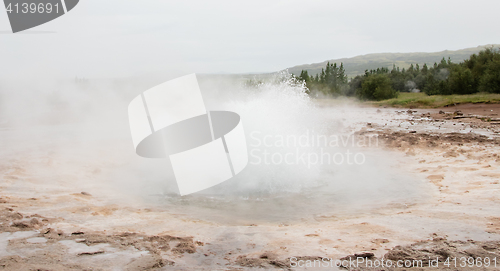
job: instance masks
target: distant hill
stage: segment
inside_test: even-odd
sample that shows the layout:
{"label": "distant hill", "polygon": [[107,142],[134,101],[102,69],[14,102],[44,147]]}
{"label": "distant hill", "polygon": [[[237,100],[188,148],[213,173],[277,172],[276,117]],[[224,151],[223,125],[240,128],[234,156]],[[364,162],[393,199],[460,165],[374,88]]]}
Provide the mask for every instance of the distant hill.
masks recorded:
{"label": "distant hill", "polygon": [[321,69],[326,67],[327,62],[340,64],[342,62],[349,78],[361,74],[363,74],[366,69],[374,69],[382,67],[387,67],[392,70],[393,64],[402,68],[408,68],[412,64],[419,64],[421,68],[425,62],[428,66],[440,61],[444,56],[447,60],[449,56],[452,62],[457,63],[469,58],[472,54],[477,53],[481,50],[492,46],[496,48],[500,47],[500,45],[486,45],[473,48],[469,48],[453,51],[445,50],[445,51],[429,53],[420,52],[412,53],[379,53],[363,55],[350,58],[346,58],[329,60],[319,63],[307,64],[295,66],[288,69],[291,74],[299,75],[302,70],[307,70],[310,76],[321,72]]}

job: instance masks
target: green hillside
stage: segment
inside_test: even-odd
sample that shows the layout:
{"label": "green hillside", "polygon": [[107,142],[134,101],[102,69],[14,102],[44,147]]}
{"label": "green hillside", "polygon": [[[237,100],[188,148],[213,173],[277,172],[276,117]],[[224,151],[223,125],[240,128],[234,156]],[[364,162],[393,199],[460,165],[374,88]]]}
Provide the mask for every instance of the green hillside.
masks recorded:
{"label": "green hillside", "polygon": [[380,53],[363,55],[350,58],[346,58],[329,60],[319,63],[307,64],[295,66],[288,69],[290,73],[298,75],[303,70],[307,70],[310,76],[321,72],[321,69],[325,67],[327,62],[340,64],[342,61],[348,77],[353,77],[360,74],[363,74],[365,70],[376,69],[376,68],[385,67],[392,69],[393,64],[402,68],[408,68],[412,64],[418,64],[421,66],[425,63],[432,66],[435,62],[439,62],[444,56],[447,60],[449,56],[452,62],[457,63],[469,58],[472,54],[477,53],[481,50],[490,47],[499,47],[500,45],[486,45],[473,48],[469,48],[453,51],[447,50],[439,52],[427,53],[422,52],[408,53]]}

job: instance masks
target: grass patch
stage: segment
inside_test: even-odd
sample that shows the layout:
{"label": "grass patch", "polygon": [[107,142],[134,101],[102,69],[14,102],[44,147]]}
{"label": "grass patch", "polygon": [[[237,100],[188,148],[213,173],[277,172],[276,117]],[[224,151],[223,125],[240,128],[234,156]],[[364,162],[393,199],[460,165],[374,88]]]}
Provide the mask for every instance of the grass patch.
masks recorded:
{"label": "grass patch", "polygon": [[424,93],[400,93],[398,98],[388,99],[389,100],[365,102],[369,104],[380,106],[400,107],[411,108],[436,108],[455,104],[476,103],[500,103],[500,94],[484,93],[479,93],[467,95],[433,95],[429,96]]}

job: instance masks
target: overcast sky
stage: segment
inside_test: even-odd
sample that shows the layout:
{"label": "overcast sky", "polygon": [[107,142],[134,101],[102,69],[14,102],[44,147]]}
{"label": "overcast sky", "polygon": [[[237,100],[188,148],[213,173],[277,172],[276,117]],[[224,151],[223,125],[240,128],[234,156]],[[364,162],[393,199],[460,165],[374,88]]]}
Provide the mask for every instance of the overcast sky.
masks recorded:
{"label": "overcast sky", "polygon": [[[134,1],[120,0],[81,0],[79,4],[66,15],[30,30],[39,32],[11,34],[6,12],[0,11],[0,77],[42,74],[49,76],[112,77],[140,76],[152,73],[238,73],[275,71],[296,65],[377,52],[428,52],[459,49],[494,43],[500,44],[499,16],[500,4],[499,0],[451,1],[439,0],[385,1],[335,1],[331,0],[319,1],[275,1],[271,0],[233,1],[171,1],[149,0]],[[41,31],[48,31],[56,33],[38,33]]]}

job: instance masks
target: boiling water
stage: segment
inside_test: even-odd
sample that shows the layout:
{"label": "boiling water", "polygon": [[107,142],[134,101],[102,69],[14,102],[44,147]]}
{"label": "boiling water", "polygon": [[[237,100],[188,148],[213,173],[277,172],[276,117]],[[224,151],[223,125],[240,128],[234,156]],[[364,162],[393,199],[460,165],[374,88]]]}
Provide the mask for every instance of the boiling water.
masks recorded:
{"label": "boiling water", "polygon": [[[35,192],[49,197],[84,191],[100,199],[103,205],[113,203],[141,208],[154,208],[192,219],[228,224],[245,225],[255,223],[290,223],[383,210],[385,206],[406,206],[424,200],[422,185],[398,167],[398,162],[405,158],[398,154],[383,151],[376,141],[359,145],[352,133],[365,124],[365,112],[354,107],[340,105],[335,108],[319,108],[306,94],[305,86],[286,73],[282,73],[250,89],[242,84],[203,78],[200,83],[208,110],[227,110],[239,113],[245,130],[250,158],[247,167],[233,179],[198,193],[182,197],[178,195],[174,176],[168,159],[146,159],[135,155],[128,128],[127,111],[128,100],[144,89],[124,91],[119,87],[100,85],[86,88],[60,87],[63,91],[30,92],[28,101],[13,91],[7,94],[4,104],[10,104],[2,112],[0,137],[4,146],[0,153],[3,167],[2,174],[6,181],[3,188],[20,195]],[[30,108],[29,103],[38,105]]]}

